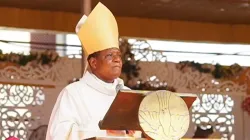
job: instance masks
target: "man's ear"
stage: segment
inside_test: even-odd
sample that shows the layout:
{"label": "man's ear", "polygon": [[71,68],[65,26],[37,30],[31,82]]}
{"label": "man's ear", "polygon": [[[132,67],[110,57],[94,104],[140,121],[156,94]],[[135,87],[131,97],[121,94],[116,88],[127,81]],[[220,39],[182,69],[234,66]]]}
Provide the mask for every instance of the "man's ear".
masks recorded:
{"label": "man's ear", "polygon": [[96,58],[92,57],[91,57],[88,62],[91,69],[94,70],[96,69],[97,62]]}

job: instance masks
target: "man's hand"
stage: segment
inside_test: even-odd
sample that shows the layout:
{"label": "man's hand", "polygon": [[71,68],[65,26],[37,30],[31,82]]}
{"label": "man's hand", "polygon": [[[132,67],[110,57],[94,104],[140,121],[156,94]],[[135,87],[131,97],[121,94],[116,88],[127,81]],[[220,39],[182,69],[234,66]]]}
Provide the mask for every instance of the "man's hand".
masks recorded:
{"label": "man's hand", "polygon": [[135,131],[133,130],[128,130],[128,134],[126,135],[133,137],[135,133]]}
{"label": "man's hand", "polygon": [[121,130],[107,130],[107,135],[110,136],[125,136],[126,134],[126,132]]}
{"label": "man's hand", "polygon": [[128,130],[128,134],[126,134],[126,131],[120,130],[107,130],[107,135],[110,136],[127,136],[125,135],[133,137],[135,133],[136,132],[132,130]]}

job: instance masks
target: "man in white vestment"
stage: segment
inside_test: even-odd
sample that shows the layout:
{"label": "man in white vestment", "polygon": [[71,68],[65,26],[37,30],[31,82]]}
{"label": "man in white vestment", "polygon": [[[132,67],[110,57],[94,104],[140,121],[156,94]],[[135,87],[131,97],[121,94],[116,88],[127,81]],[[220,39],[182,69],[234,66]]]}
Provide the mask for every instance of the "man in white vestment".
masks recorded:
{"label": "man in white vestment", "polygon": [[[119,49],[118,33],[118,29],[116,21],[112,13],[102,4],[98,3],[88,17],[84,15],[81,19],[76,27],[76,32],[81,42],[84,49],[88,68],[80,80],[69,85],[64,88],[59,95],[52,112],[47,132],[46,140],[80,140],[100,136],[107,136],[110,132],[105,130],[100,130],[98,124],[100,120],[102,120],[114,99],[117,93],[117,87],[121,88],[125,88],[122,80],[118,78],[120,75],[122,66],[121,53]],[[116,131],[121,133],[121,135],[125,135],[125,131]]]}

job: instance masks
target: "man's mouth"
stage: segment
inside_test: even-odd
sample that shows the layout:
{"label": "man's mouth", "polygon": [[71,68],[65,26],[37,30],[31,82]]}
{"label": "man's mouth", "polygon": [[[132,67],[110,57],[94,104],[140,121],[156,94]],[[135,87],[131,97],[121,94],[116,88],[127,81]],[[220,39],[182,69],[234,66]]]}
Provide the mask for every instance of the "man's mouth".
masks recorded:
{"label": "man's mouth", "polygon": [[114,66],[114,68],[121,68],[121,66]]}

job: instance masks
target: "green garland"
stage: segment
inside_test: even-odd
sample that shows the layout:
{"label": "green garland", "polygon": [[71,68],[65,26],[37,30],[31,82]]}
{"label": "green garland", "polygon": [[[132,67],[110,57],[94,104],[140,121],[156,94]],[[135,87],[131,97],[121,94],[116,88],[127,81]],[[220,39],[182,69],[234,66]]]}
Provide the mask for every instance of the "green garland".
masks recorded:
{"label": "green garland", "polygon": [[136,61],[134,57],[134,55],[131,51],[132,44],[129,43],[127,39],[120,39],[120,49],[122,54],[122,58],[123,64],[121,77],[124,81],[125,84],[128,85],[129,81],[139,76],[139,72],[140,68],[139,65],[139,61]]}
{"label": "green garland", "polygon": [[197,70],[202,73],[210,73],[215,77],[213,78],[220,79],[229,79],[238,76],[243,70],[243,69],[240,65],[236,64],[234,64],[230,66],[223,66],[219,64],[214,65],[214,66],[210,64],[202,64],[196,63],[192,61],[192,62],[187,61],[183,61],[178,64],[178,69],[183,70],[184,70],[185,67],[191,67],[195,70]]}
{"label": "green garland", "polygon": [[14,53],[4,54],[1,49],[0,52],[0,62],[7,62],[16,64],[21,66],[25,66],[27,63],[32,62],[39,64],[45,65],[49,65],[57,61],[59,57],[59,56],[55,51],[51,51],[47,50],[42,52],[32,52],[28,55],[23,54],[19,53]]}
{"label": "green garland", "polygon": [[132,81],[139,76],[139,72],[141,68],[139,66],[139,61],[136,61],[134,57],[134,55],[131,50],[131,47],[134,46],[127,41],[129,40],[122,38],[124,39],[120,39],[120,48],[122,55],[123,66],[122,71],[121,77],[124,81],[125,85],[135,90],[167,90],[175,92],[176,91],[174,87],[166,86],[168,85],[163,85],[156,87],[152,85],[151,85],[149,81],[144,82],[140,81],[139,83],[137,82],[133,84],[131,84],[131,80]]}

